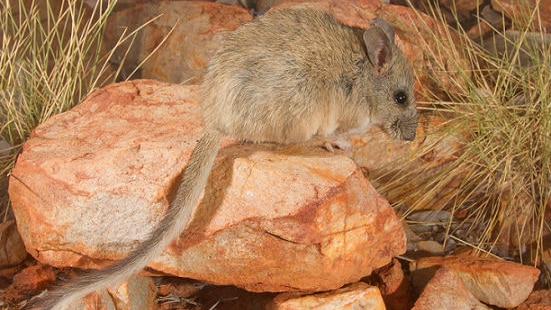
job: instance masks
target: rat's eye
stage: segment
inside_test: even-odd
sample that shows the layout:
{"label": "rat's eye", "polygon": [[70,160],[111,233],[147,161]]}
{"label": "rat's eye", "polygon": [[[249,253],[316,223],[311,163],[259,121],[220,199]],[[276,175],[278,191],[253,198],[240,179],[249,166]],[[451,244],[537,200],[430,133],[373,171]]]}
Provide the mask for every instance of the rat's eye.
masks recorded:
{"label": "rat's eye", "polygon": [[393,99],[395,103],[400,105],[404,105],[408,102],[408,98],[407,94],[403,91],[396,91],[393,95]]}

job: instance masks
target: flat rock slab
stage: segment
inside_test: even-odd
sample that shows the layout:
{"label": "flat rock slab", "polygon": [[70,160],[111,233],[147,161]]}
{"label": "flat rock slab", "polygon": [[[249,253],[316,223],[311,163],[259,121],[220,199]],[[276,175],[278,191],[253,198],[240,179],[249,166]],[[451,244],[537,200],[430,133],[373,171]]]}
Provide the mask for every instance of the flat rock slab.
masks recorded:
{"label": "flat rock slab", "polygon": [[[226,138],[190,228],[149,265],[150,271],[196,279],[216,284],[232,284],[253,291],[331,290],[356,281],[389,262],[392,257],[405,251],[405,237],[401,224],[385,199],[377,193],[351,159],[314,147],[240,144]],[[198,86],[184,86],[144,80],[110,85],[91,94],[82,104],[67,112],[53,117],[36,129],[25,145],[11,176],[9,191],[21,236],[28,251],[40,262],[60,267],[100,268],[122,258],[152,231],[168,208],[171,194],[202,131]]]}

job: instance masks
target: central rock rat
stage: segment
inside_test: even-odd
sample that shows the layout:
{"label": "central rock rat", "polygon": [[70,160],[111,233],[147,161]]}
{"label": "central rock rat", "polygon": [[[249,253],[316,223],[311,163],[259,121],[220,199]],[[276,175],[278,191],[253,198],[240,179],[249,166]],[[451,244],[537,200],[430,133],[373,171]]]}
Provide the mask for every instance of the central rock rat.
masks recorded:
{"label": "central rock rat", "polygon": [[282,9],[267,14],[244,25],[229,34],[212,59],[202,85],[202,106],[206,130],[192,153],[168,212],[147,240],[143,242],[126,258],[104,269],[79,278],[31,301],[25,308],[54,309],[67,309],[72,301],[94,291],[121,281],[144,268],[150,260],[161,253],[177,236],[188,228],[192,213],[205,186],[218,150],[221,139],[225,134],[247,142],[270,142],[282,144],[302,143],[316,136],[326,137],[341,133],[363,131],[369,124],[379,124],[393,139],[414,140],[417,123],[416,103],[413,91],[414,78],[410,64],[394,43],[394,32],[391,26],[381,19],[372,19],[370,28],[366,30],[345,26],[326,13],[311,9]]}

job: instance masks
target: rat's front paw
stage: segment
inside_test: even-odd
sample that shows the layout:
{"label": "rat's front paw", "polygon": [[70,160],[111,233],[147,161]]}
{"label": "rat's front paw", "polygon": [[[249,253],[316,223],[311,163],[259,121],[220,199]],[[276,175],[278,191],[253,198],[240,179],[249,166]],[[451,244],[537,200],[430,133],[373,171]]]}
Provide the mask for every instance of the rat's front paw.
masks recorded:
{"label": "rat's front paw", "polygon": [[328,151],[331,152],[335,152],[335,148],[345,151],[351,149],[352,145],[349,141],[342,139],[338,138],[330,141],[325,141],[322,146],[324,148]]}

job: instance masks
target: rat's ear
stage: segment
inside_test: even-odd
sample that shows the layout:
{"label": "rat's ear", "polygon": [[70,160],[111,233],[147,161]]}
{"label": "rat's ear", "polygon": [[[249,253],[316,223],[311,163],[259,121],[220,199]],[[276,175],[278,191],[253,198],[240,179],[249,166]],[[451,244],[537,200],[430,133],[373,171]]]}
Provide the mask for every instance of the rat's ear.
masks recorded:
{"label": "rat's ear", "polygon": [[371,63],[379,73],[383,66],[389,62],[392,56],[392,48],[394,36],[394,32],[391,26],[382,19],[377,18],[371,21],[372,27],[364,31],[363,38],[367,53],[368,58]]}
{"label": "rat's ear", "polygon": [[389,39],[392,44],[394,44],[394,38],[395,34],[393,29],[391,25],[381,18],[377,17],[370,20],[370,27],[376,27],[380,28],[385,32]]}

